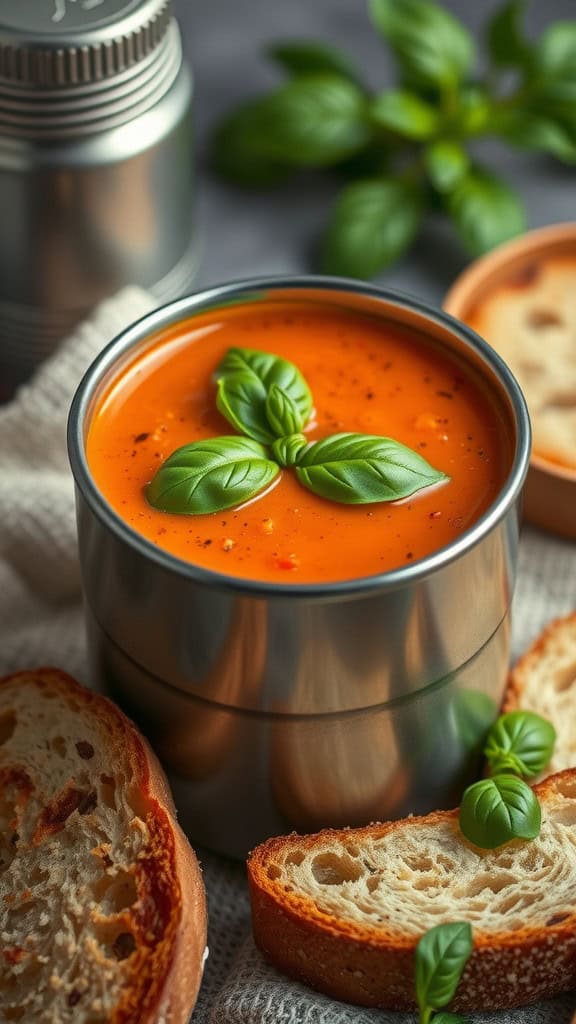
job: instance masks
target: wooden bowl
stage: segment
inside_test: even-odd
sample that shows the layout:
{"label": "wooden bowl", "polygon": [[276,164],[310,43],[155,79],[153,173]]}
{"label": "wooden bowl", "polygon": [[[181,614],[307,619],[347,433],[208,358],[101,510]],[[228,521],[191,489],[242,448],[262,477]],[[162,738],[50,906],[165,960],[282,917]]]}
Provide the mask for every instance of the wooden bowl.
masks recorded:
{"label": "wooden bowl", "polygon": [[[505,283],[530,277],[531,269],[543,264],[550,258],[569,257],[574,258],[574,286],[576,291],[576,222],[554,225],[534,230],[500,246],[472,263],[455,281],[446,296],[443,304],[446,311],[466,323],[472,319],[472,315],[489,295]],[[532,524],[567,538],[576,539],[576,468],[566,466],[533,452],[524,492],[524,517]],[[486,341],[493,343],[489,336]]]}

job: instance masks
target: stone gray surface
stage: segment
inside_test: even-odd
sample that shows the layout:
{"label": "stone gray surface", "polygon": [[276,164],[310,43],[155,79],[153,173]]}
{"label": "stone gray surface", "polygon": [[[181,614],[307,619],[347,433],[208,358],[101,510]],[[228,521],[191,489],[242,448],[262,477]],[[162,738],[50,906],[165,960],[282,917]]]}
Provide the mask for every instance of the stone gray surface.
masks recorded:
{"label": "stone gray surface", "polygon": [[[370,25],[363,0],[175,0],[175,9],[182,28],[185,48],[195,73],[198,177],[198,226],[201,239],[201,261],[196,283],[197,287],[256,274],[299,273],[313,270],[315,245],[337,191],[337,185],[329,175],[310,174],[297,176],[291,184],[265,191],[240,189],[217,180],[208,167],[208,140],[219,117],[241,101],[281,81],[281,76],[263,56],[266,44],[279,39],[312,38],[324,40],[346,48],[364,70],[368,81],[376,90],[392,80],[393,69],[390,57]],[[530,227],[576,218],[575,170],[538,155],[521,153],[492,142],[482,150],[492,166],[517,187],[525,201]],[[382,274],[378,282],[438,304],[453,280],[468,258],[445,221],[429,219],[408,257]],[[527,19],[529,31],[536,32],[552,20],[576,17],[575,0],[540,0],[530,6]],[[456,11],[480,39],[483,24],[501,0],[451,0],[444,5]]]}

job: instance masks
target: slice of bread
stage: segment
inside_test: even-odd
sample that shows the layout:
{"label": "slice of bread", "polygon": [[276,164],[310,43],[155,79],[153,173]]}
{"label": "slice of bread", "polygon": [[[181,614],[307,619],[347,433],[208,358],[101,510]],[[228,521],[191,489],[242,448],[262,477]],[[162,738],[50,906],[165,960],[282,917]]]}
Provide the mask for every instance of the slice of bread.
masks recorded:
{"label": "slice of bread", "polygon": [[524,710],[534,711],[551,722],[556,729],[557,737],[552,758],[545,774],[549,774],[571,767],[576,767],[576,611],[569,615],[551,622],[530,648],[517,662],[510,674],[504,698],[503,711]]}
{"label": "slice of bread", "polygon": [[108,700],[88,691],[58,670],[45,669],[17,674],[0,681],[0,1020],[49,1024],[187,1024],[199,987],[206,941],[205,894],[198,862],[176,821],[172,800],[163,774],[151,750],[126,717]]}
{"label": "slice of bread", "polygon": [[576,322],[575,290],[576,264],[572,256],[533,261],[513,273],[512,278],[487,293],[465,320],[488,341],[507,362],[517,379],[527,400],[532,424],[535,454],[570,468],[576,468],[576,362],[574,358],[574,326]]}
{"label": "slice of bread", "polygon": [[576,769],[549,777],[535,789],[542,805],[542,831],[535,841],[514,842],[494,851],[480,850],[463,839],[458,826],[458,811],[443,812],[357,829],[324,831],[310,836],[293,835],[269,840],[250,854],[248,869],[255,942],[268,960],[280,970],[337,999],[357,1004],[403,1010],[414,1009],[414,948],[424,932],[441,922],[470,921],[473,930],[474,950],[461,979],[453,1005],[456,1010],[495,1009],[523,1005],[576,987]]}

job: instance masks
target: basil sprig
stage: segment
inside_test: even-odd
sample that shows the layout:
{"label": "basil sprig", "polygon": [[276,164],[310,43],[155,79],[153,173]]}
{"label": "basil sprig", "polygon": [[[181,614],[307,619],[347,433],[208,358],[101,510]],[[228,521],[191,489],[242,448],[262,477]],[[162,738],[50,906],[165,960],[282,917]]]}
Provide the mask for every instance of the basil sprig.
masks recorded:
{"label": "basil sprig", "polygon": [[273,185],[305,168],[332,169],[347,179],[331,213],[320,251],[322,270],[365,278],[374,276],[403,255],[422,226],[425,211],[446,213],[470,254],[477,255],[525,229],[525,216],[519,197],[507,183],[476,162],[477,138],[491,136],[514,147],[547,154],[570,165],[576,163],[576,18],[551,24],[536,38],[523,30],[525,0],[508,0],[488,18],[483,33],[475,36],[441,3],[430,0],[366,0],[371,23],[398,68],[397,82],[387,89],[372,91],[346,53],[317,41],[289,40],[268,48],[267,55],[287,77],[278,87],[238,108],[221,123],[214,140],[214,159],[219,172],[241,186]]}
{"label": "basil sprig", "polygon": [[294,467],[298,479],[306,488],[329,500],[349,504],[395,501],[448,478],[411,449],[390,438],[352,433],[340,434],[310,444],[302,431],[313,410],[313,398],[307,383],[295,365],[275,355],[257,350],[230,348],[216,370],[217,406],[222,415],[245,437],[227,436],[194,442],[178,449],[164,462],[146,489],[148,502],[161,511],[183,514],[204,514],[216,512],[242,504],[270,486],[283,467]]}
{"label": "basil sprig", "polygon": [[501,715],[488,731],[484,748],[490,777],[468,787],[463,794],[459,815],[460,829],[467,839],[481,848],[494,849],[515,839],[531,840],[539,836],[541,824],[541,809],[536,795],[523,778],[531,778],[543,771],[552,756],[556,734],[554,727],[539,715],[529,711],[515,711]]}
{"label": "basil sprig", "polygon": [[488,734],[484,751],[492,775],[502,771],[510,771],[525,778],[533,778],[545,769],[551,758],[556,738],[556,731],[551,723],[535,713],[527,711],[513,711],[500,716],[491,728]]}
{"label": "basil sprig", "polygon": [[416,996],[419,1009],[419,1024],[428,1024],[433,1017],[434,1024],[465,1024],[465,1018],[445,1011],[438,1013],[434,1012],[449,1004],[454,996],[464,968],[473,950],[472,929],[468,922],[438,924],[426,932],[419,941],[415,953],[415,980]]}

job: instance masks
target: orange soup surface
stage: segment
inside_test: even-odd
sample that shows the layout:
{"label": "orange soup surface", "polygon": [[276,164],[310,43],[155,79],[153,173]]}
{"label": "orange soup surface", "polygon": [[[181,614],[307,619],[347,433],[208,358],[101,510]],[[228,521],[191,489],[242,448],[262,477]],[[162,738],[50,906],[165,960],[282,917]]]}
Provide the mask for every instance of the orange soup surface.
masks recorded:
{"label": "orange soup surface", "polygon": [[[286,302],[230,307],[201,314],[166,330],[111,383],[96,408],[87,437],[87,458],[95,483],[114,510],[133,530],[176,557],[225,575],[289,584],[338,581],[378,574],[414,562],[450,543],[471,526],[494,501],[510,469],[512,454],[502,409],[488,394],[481,377],[425,338],[371,316],[312,302]],[[314,396],[314,413],[304,432],[311,442],[342,431],[389,436],[419,452],[431,465],[451,478],[401,501],[362,505],[337,504],[305,490],[290,469],[283,469],[270,490],[238,508],[208,515],[175,515],[153,509],[146,500],[145,488],[161,464],[176,448],[200,439],[235,433],[216,408],[213,373],[229,347],[260,349],[293,361],[304,375]]]}

